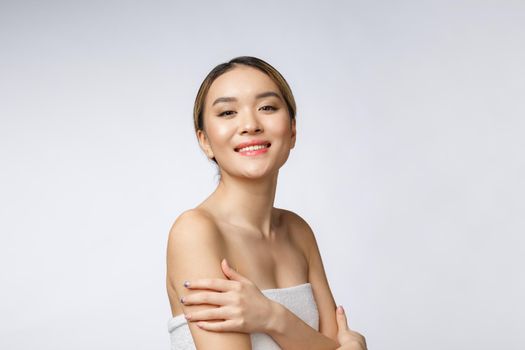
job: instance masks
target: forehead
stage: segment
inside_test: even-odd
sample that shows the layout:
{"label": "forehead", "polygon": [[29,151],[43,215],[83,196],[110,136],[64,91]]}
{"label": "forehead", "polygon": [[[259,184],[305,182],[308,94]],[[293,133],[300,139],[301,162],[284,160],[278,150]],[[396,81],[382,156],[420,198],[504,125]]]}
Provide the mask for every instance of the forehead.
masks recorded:
{"label": "forehead", "polygon": [[207,95],[206,102],[207,104],[219,97],[224,97],[249,98],[259,93],[269,91],[273,91],[280,94],[279,88],[273,80],[265,73],[253,67],[240,65],[218,77],[211,85]]}

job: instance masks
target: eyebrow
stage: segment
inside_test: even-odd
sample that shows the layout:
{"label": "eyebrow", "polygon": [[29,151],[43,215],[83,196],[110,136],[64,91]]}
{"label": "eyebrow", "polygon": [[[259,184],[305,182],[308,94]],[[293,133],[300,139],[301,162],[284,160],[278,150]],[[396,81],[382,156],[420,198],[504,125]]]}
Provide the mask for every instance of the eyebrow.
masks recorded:
{"label": "eyebrow", "polygon": [[[261,93],[257,95],[256,94],[256,99],[259,99],[271,96],[277,97],[278,99],[282,100],[281,96],[277,93],[272,91],[268,91],[266,92]],[[238,100],[234,97],[219,97],[213,102],[212,106],[213,106],[218,103],[225,102],[233,102]]]}

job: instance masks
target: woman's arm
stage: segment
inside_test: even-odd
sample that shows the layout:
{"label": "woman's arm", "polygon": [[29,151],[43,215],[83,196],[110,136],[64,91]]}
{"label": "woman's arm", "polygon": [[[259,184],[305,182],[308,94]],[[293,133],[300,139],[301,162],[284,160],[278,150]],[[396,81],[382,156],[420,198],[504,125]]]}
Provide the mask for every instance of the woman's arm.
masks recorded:
{"label": "woman's arm", "polygon": [[[167,256],[167,281],[170,287],[176,292],[177,296],[195,293],[198,291],[188,291],[183,284],[186,279],[215,278],[226,279],[219,265],[225,250],[224,242],[220,233],[213,221],[200,211],[193,209],[182,213],[171,228],[168,241]],[[245,350],[251,350],[251,342],[249,334],[230,332],[217,333],[201,329],[194,323],[188,322],[190,330],[197,349],[202,350],[212,349],[217,350],[228,350],[232,349]],[[182,308],[185,314],[205,309],[209,309],[210,305],[193,305],[187,306],[182,303]]]}
{"label": "woman's arm", "polygon": [[335,349],[339,344],[337,338],[338,329],[336,319],[336,305],[330,289],[314,233],[305,220],[295,213],[288,211],[293,222],[294,230],[300,233],[299,240],[306,252],[309,267],[308,278],[311,284],[319,313],[319,333],[310,327],[294,314],[285,308],[277,306],[273,324],[268,331],[268,332],[279,344],[283,349]]}
{"label": "woman's arm", "polygon": [[308,224],[304,220],[300,218],[304,231],[309,242],[309,251],[308,255],[309,269],[309,280],[312,285],[314,296],[316,301],[320,316],[319,331],[326,336],[336,341],[338,329],[336,317],[336,305],[327,278],[321,256],[314,233]]}
{"label": "woman's arm", "polygon": [[338,342],[320,333],[311,327],[293,313],[279,303],[275,303],[274,317],[274,321],[269,323],[267,334],[271,336],[279,345],[283,350],[301,350],[305,349],[316,350],[333,350],[339,347]]}
{"label": "woman's arm", "polygon": [[[266,297],[261,301],[261,293],[249,279],[234,270],[224,261],[221,265],[224,275],[230,279],[230,284],[217,279],[217,283],[209,279],[191,281],[190,289],[209,290],[199,294],[195,294],[187,299],[190,303],[202,304],[213,295],[219,300],[217,305],[228,305],[238,311],[233,314],[226,309],[220,310],[205,310],[191,315],[191,322],[200,321],[205,329],[216,332],[232,331],[239,332],[264,332],[271,336],[284,350],[295,349],[309,349],[313,350],[334,349],[339,345],[337,338],[337,325],[335,315],[335,304],[327,281],[319,251],[313,232],[304,220],[292,212],[287,211],[296,242],[304,252],[308,262],[308,279],[311,284],[319,313],[319,332],[312,328],[284,306]],[[225,291],[238,295],[237,300],[244,300],[244,303],[231,303],[223,293],[210,292],[210,290]],[[214,323],[208,323],[213,319],[221,319],[229,321]],[[234,281],[245,288],[235,288],[231,287]],[[262,317],[260,308],[264,308],[266,316]],[[243,323],[244,327],[234,326]]]}

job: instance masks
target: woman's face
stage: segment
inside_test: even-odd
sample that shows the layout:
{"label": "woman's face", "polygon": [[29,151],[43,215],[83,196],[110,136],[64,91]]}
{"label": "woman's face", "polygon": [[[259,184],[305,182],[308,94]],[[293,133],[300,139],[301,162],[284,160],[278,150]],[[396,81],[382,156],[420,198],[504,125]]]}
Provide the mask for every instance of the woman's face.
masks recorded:
{"label": "woman's face", "polygon": [[[277,86],[266,74],[252,67],[240,65],[218,77],[211,85],[205,100],[204,113],[204,125],[205,133],[198,131],[198,138],[201,146],[209,158],[215,157],[222,171],[234,176],[257,178],[276,172],[286,162],[290,151],[295,145],[295,120],[291,123],[286,103]],[[242,144],[254,142],[260,144],[254,148],[242,148]]]}

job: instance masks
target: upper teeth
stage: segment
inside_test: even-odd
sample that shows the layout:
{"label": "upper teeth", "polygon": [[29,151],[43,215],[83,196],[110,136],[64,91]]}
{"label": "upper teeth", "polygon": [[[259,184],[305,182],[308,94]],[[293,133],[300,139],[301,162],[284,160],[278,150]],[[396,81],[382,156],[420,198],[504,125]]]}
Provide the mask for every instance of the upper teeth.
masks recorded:
{"label": "upper teeth", "polygon": [[252,151],[262,149],[267,147],[267,145],[256,145],[254,146],[250,146],[239,149],[239,152],[248,151]]}

